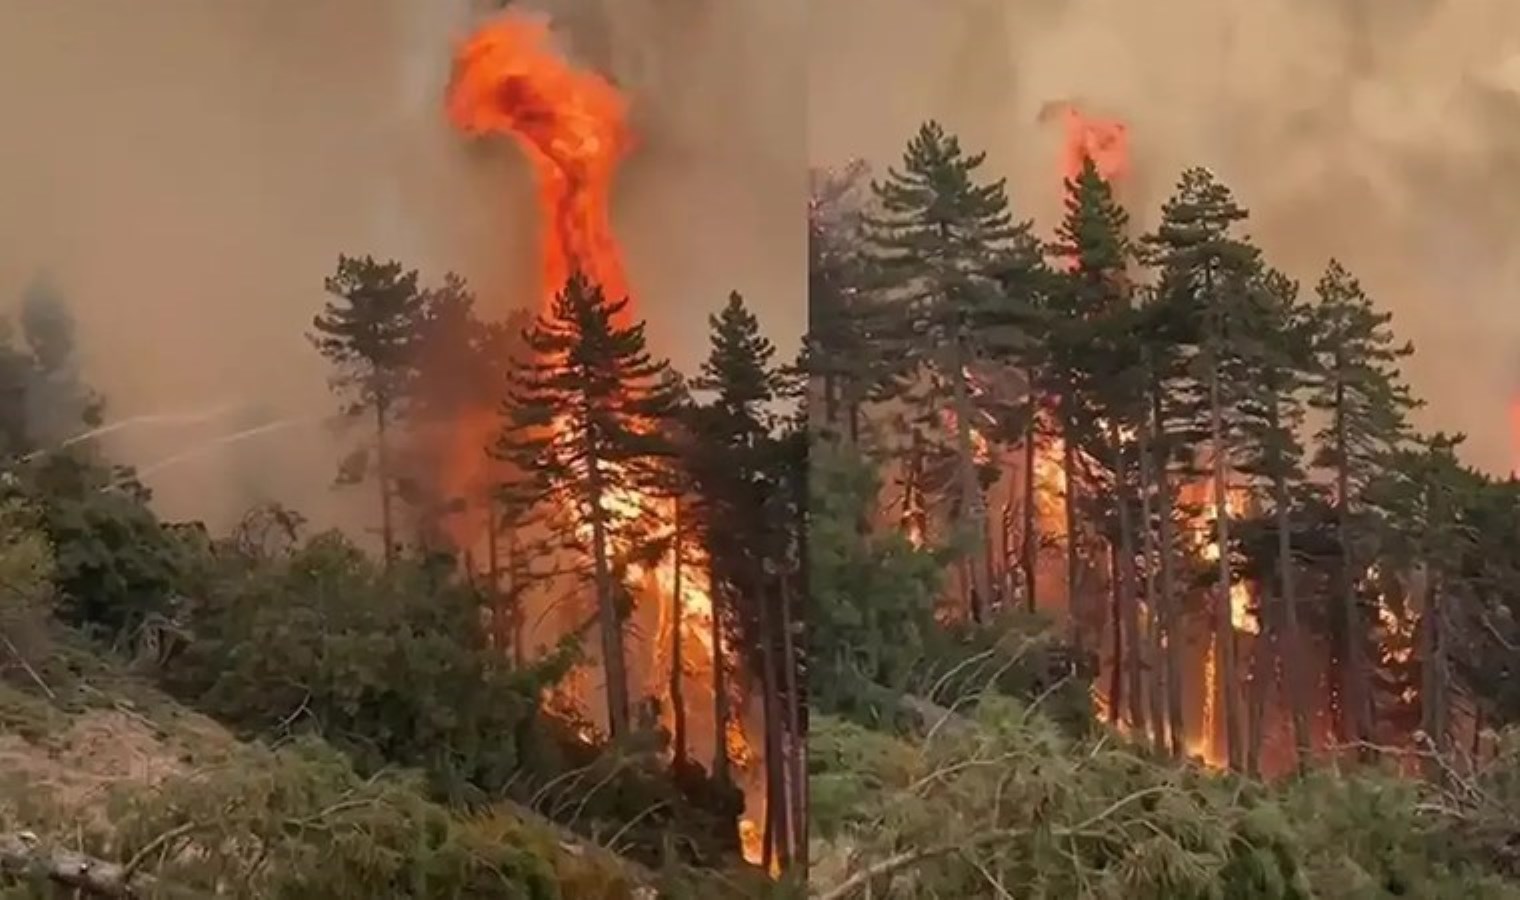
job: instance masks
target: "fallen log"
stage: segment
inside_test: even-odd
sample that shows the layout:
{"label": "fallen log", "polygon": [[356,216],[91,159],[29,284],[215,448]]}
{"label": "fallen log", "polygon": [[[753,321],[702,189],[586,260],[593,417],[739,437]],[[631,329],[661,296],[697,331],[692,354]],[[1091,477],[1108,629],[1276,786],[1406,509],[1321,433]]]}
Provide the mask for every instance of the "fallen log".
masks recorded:
{"label": "fallen log", "polygon": [[29,830],[0,834],[0,874],[13,878],[41,878],[63,887],[71,888],[91,897],[112,898],[137,898],[154,891],[156,884],[153,877],[130,871],[126,865],[100,859],[48,843]]}

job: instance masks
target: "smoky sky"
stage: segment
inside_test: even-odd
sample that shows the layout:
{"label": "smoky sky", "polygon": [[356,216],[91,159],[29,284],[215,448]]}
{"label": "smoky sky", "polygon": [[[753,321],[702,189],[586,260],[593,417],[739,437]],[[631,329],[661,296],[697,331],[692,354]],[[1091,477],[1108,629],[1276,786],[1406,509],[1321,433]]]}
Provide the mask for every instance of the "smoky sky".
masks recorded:
{"label": "smoky sky", "polygon": [[1141,227],[1149,225],[1184,166],[1207,165],[1229,184],[1253,216],[1245,227],[1275,263],[1310,289],[1331,255],[1352,269],[1418,352],[1404,369],[1429,406],[1417,416],[1420,426],[1467,433],[1469,462],[1503,473],[1516,461],[1507,409],[1520,392],[1520,157],[1520,5],[1504,0],[1025,0],[869,0],[814,3],[810,28],[810,158],[821,165],[861,156],[879,165],[895,162],[917,124],[933,116],[989,155],[988,174],[1006,176],[1015,210],[1048,232],[1059,200],[1059,124],[1037,122],[1042,105],[1068,100],[1129,122],[1137,172],[1124,197]]}
{"label": "smoky sky", "polygon": [[[149,479],[164,513],[224,524],[255,500],[286,501],[324,523],[365,523],[372,517],[364,495],[330,490],[341,441],[319,420],[333,411],[324,364],[304,338],[339,253],[396,257],[436,282],[450,269],[469,278],[489,313],[535,298],[537,223],[527,168],[508,142],[468,141],[450,131],[441,107],[453,45],[492,4],[458,0],[323,0],[319,3],[75,0],[65,3],[0,0],[0,307],[12,307],[39,277],[53,284],[77,315],[86,375],[109,399],[108,419],[235,409],[200,423],[127,428],[110,435],[110,447],[126,461],[150,468],[175,458]],[[701,356],[709,316],[735,288],[745,294],[778,344],[792,352],[804,323],[805,63],[800,1],[723,4],[661,0],[547,0],[533,5],[550,13],[571,51],[608,70],[629,93],[641,143],[619,177],[613,222],[627,247],[630,275],[655,348],[689,371]],[[219,437],[284,421],[288,424],[241,442],[207,444]]]}

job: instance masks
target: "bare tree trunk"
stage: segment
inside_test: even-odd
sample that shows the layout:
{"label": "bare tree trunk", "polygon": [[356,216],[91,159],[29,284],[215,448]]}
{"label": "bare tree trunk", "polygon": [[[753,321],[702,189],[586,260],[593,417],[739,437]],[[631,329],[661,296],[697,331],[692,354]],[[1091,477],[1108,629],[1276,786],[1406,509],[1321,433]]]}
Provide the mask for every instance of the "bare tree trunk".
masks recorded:
{"label": "bare tree trunk", "polygon": [[726,657],[722,621],[724,601],[723,592],[709,565],[710,575],[709,579],[712,611],[711,634],[714,704],[713,710],[714,740],[712,774],[715,781],[721,786],[730,785],[731,769],[728,751],[727,734],[730,716],[726,666]]}
{"label": "bare tree trunk", "polygon": [[1165,658],[1168,723],[1172,756],[1181,759],[1186,753],[1186,742],[1181,678],[1183,669],[1182,658],[1181,623],[1175,591],[1173,516],[1173,500],[1168,469],[1169,458],[1165,437],[1163,412],[1159,389],[1152,392],[1152,410],[1157,453],[1155,472],[1158,497],[1160,581],[1158,610],[1166,646]]}
{"label": "bare tree trunk", "polygon": [[627,734],[630,713],[621,619],[618,610],[616,586],[611,571],[609,542],[603,498],[604,491],[600,466],[594,453],[588,453],[588,486],[591,493],[591,520],[594,573],[598,610],[598,622],[606,686],[609,734],[615,740]]}
{"label": "bare tree trunk", "polygon": [[1074,445],[1074,431],[1068,398],[1063,398],[1062,422],[1063,444],[1062,462],[1065,486],[1064,507],[1067,605],[1071,623],[1071,638],[1078,660],[1085,660],[1086,651],[1083,618],[1085,604],[1079,594],[1080,566],[1077,510],[1078,492],[1076,484],[1076,449]]}
{"label": "bare tree trunk", "polygon": [[395,548],[388,436],[388,403],[382,399],[375,404],[377,436],[377,474],[380,490],[382,526],[383,558],[387,568],[395,562]]}
{"label": "bare tree trunk", "polygon": [[1117,545],[1109,542],[1110,592],[1110,623],[1112,656],[1108,704],[1108,716],[1110,724],[1117,725],[1121,717],[1120,712],[1126,700],[1124,676],[1125,666],[1125,644],[1122,626],[1122,593],[1119,583],[1119,563]]}
{"label": "bare tree trunk", "polygon": [[1148,613],[1146,625],[1147,634],[1145,663],[1149,670],[1148,696],[1152,746],[1157,755],[1166,752],[1166,689],[1165,666],[1163,660],[1162,628],[1156,586],[1156,546],[1150,492],[1152,480],[1152,465],[1147,426],[1141,428],[1139,434],[1141,521],[1142,551],[1145,562],[1145,576],[1144,593]]}
{"label": "bare tree trunk", "polygon": [[1131,515],[1131,495],[1121,438],[1117,426],[1110,425],[1110,438],[1115,449],[1115,487],[1119,537],[1117,576],[1123,640],[1128,649],[1124,667],[1130,724],[1138,734],[1143,734],[1147,726],[1142,679],[1142,661],[1138,603],[1135,581],[1135,545]]}
{"label": "bare tree trunk", "polygon": [[763,865],[769,872],[773,858],[784,871],[790,864],[791,852],[790,816],[785,785],[785,752],[781,742],[784,729],[779,693],[779,680],[775,656],[778,645],[771,592],[768,587],[769,580],[756,564],[752,574],[755,598],[758,602],[761,648],[762,697],[765,726],[765,760],[767,795],[765,823],[765,840],[766,856]]}
{"label": "bare tree trunk", "polygon": [[[1450,698],[1447,674],[1447,654],[1441,594],[1441,583],[1439,577],[1427,567],[1425,582],[1426,594],[1421,621],[1421,729],[1431,742],[1431,746],[1439,755],[1450,752]],[[1437,779],[1445,776],[1439,761],[1429,759],[1426,764],[1427,776]]]}
{"label": "bare tree trunk", "polygon": [[1342,666],[1342,715],[1347,738],[1356,742],[1365,742],[1371,739],[1370,707],[1371,702],[1364,642],[1365,638],[1356,591],[1350,515],[1349,450],[1344,411],[1346,400],[1344,386],[1338,383],[1336,388],[1334,429],[1338,458],[1336,477],[1337,501],[1337,528],[1341,551],[1340,591],[1345,633]]}
{"label": "bare tree trunk", "polygon": [[1273,662],[1278,656],[1278,625],[1276,621],[1268,623],[1266,612],[1270,605],[1264,597],[1260,606],[1262,613],[1259,631],[1252,642],[1251,673],[1247,702],[1246,738],[1244,752],[1246,773],[1254,777],[1260,777],[1265,738],[1267,701],[1271,687]]}
{"label": "bare tree trunk", "polygon": [[1022,509],[1023,519],[1022,563],[1025,592],[1025,606],[1030,613],[1036,612],[1036,578],[1038,558],[1038,539],[1036,509],[1037,505],[1037,481],[1036,477],[1037,447],[1036,441],[1038,429],[1036,401],[1031,388],[1029,418],[1024,438],[1023,503]]}
{"label": "bare tree trunk", "polygon": [[781,625],[784,656],[783,683],[786,693],[786,759],[788,807],[792,813],[790,829],[793,839],[793,861],[802,871],[806,871],[808,857],[805,786],[806,776],[803,764],[804,744],[797,668],[799,660],[796,650],[794,627],[791,612],[791,593],[786,574],[780,578],[781,592]]}
{"label": "bare tree trunk", "polygon": [[1279,475],[1274,484],[1278,541],[1278,572],[1281,632],[1277,642],[1277,658],[1283,671],[1284,687],[1291,716],[1297,770],[1301,772],[1306,770],[1312,755],[1312,749],[1307,710],[1308,698],[1304,666],[1285,663],[1289,659],[1294,659],[1301,651],[1291,530],[1291,501],[1286,480]]}
{"label": "bare tree trunk", "polygon": [[669,682],[672,711],[672,737],[675,764],[678,769],[686,762],[688,746],[687,731],[687,714],[684,695],[684,682],[683,629],[685,617],[683,590],[683,555],[684,523],[682,515],[682,499],[678,495],[673,503],[672,566],[672,623]]}
{"label": "bare tree trunk", "polygon": [[1232,580],[1230,562],[1227,449],[1224,436],[1221,389],[1217,361],[1210,370],[1210,420],[1214,497],[1216,520],[1216,540],[1218,547],[1218,577],[1214,606],[1214,633],[1217,657],[1220,664],[1220,677],[1216,679],[1218,708],[1223,710],[1227,758],[1232,770],[1241,771],[1243,767],[1237,687],[1237,666],[1231,605]]}
{"label": "bare tree trunk", "polygon": [[970,611],[973,621],[980,623],[987,621],[987,608],[991,595],[986,558],[986,511],[976,465],[971,423],[973,409],[965,372],[960,339],[958,334],[952,346],[952,370],[949,374],[952,382],[956,419],[959,493],[962,530],[973,542],[973,548],[967,563],[970,569],[971,583]]}

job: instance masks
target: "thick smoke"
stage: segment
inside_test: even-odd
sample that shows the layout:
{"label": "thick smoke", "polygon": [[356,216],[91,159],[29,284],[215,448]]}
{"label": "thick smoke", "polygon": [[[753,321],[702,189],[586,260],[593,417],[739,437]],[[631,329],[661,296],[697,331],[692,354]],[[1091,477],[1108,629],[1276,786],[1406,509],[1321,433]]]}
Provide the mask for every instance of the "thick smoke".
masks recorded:
{"label": "thick smoke", "polygon": [[849,3],[814,4],[811,43],[810,154],[820,164],[860,155],[879,164],[892,162],[923,117],[937,116],[972,144],[990,150],[988,169],[1007,176],[1019,215],[1035,217],[1048,231],[1058,200],[1060,121],[1038,122],[1046,103],[1069,100],[1130,122],[1137,171],[1127,199],[1145,226],[1185,165],[1207,165],[1225,179],[1254,214],[1248,228],[1273,259],[1310,289],[1330,254],[1352,267],[1418,350],[1406,373],[1429,403],[1420,424],[1469,434],[1468,461],[1504,473],[1515,461],[1506,411],[1520,389],[1520,215],[1520,5],[1504,0],[1170,0],[873,0],[869,17]]}
{"label": "thick smoke", "polygon": [[[372,519],[367,491],[330,491],[340,446],[320,420],[333,410],[324,364],[304,338],[339,252],[398,257],[436,283],[449,268],[468,276],[489,312],[534,302],[536,228],[528,170],[507,142],[471,143],[451,131],[441,109],[453,45],[492,4],[466,0],[344,0],[287,4],[78,1],[64,4],[0,2],[0,308],[12,308],[43,271],[77,318],[85,375],[109,399],[108,420],[236,406],[217,422],[123,429],[107,438],[117,454],[146,468],[176,458],[149,478],[164,513],[226,523],[254,500],[279,499],[326,523]],[[656,346],[690,368],[699,354],[707,317],[734,287],[747,293],[781,343],[792,343],[804,320],[801,197],[805,189],[800,3],[725,5],[637,0],[602,4],[545,2],[578,52],[601,57],[631,89],[645,145],[623,170],[615,220],[629,248],[629,269]],[[288,419],[290,426],[188,454],[208,440]]]}

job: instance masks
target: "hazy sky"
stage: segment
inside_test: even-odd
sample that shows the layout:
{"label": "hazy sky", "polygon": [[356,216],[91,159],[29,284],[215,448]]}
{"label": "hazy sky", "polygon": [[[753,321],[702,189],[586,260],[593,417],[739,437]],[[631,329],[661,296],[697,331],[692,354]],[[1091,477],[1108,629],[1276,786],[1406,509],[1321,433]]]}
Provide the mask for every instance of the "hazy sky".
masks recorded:
{"label": "hazy sky", "polygon": [[[79,316],[88,376],[109,395],[112,418],[246,403],[252,410],[197,429],[137,429],[119,432],[115,448],[131,462],[148,465],[241,426],[329,412],[324,365],[302,336],[324,299],[321,285],[340,252],[396,256],[436,280],[450,267],[471,278],[489,309],[533,295],[535,221],[525,167],[506,142],[471,147],[448,129],[441,103],[453,43],[471,24],[472,0],[332,0],[281,3],[0,0],[0,296],[14,299],[39,272],[47,272]],[[793,346],[805,322],[803,222],[805,150],[801,0],[713,8],[654,0],[560,0],[535,4],[552,9],[574,47],[627,84],[642,144],[620,179],[614,221],[628,248],[630,273],[655,346],[689,368],[702,352],[707,317],[734,288],[745,292],[779,342]],[[151,479],[166,513],[224,520],[257,496],[275,496],[332,521],[353,503],[331,493],[334,441],[309,423],[206,452]]]}
{"label": "hazy sky", "polygon": [[1019,215],[1036,217],[1047,233],[1059,194],[1059,124],[1036,121],[1043,104],[1070,99],[1130,122],[1138,172],[1128,198],[1146,226],[1183,167],[1207,164],[1229,183],[1254,215],[1247,227],[1278,265],[1311,287],[1331,254],[1353,269],[1419,351],[1405,370],[1431,406],[1421,424],[1469,433],[1469,461],[1507,471],[1513,460],[1506,405],[1520,393],[1520,213],[1520,4],[1507,0],[1035,0],[837,0],[812,4],[809,137],[812,159],[829,164],[854,155],[891,163],[921,120],[933,116],[989,154],[988,174],[1006,176]]}

